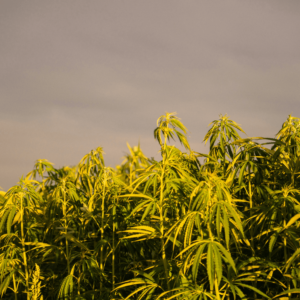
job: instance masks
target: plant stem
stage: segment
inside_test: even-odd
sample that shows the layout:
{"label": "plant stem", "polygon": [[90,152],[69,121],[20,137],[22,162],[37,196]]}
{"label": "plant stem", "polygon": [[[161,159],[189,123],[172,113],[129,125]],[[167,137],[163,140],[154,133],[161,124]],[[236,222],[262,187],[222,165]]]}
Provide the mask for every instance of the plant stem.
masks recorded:
{"label": "plant stem", "polygon": [[102,278],[103,276],[103,253],[104,249],[103,245],[104,233],[104,210],[105,192],[106,176],[105,169],[103,173],[104,178],[103,183],[103,187],[101,207],[101,230],[100,228],[101,234],[101,238],[100,257],[100,270],[101,274],[100,283],[100,299],[102,298],[102,294],[103,282]]}
{"label": "plant stem", "polygon": [[[66,236],[67,236],[67,226],[66,211],[66,191],[65,180],[63,180],[63,194],[64,198],[63,207],[64,225],[65,231]],[[67,237],[66,238],[66,252],[67,260],[68,276],[70,273],[70,269],[69,256],[69,252],[68,241]]]}
{"label": "plant stem", "polygon": [[[286,263],[288,259],[287,256],[287,243],[285,235],[284,237],[284,255],[285,263]],[[286,203],[284,200],[284,209],[283,207],[284,211],[283,210],[284,214],[284,219],[283,224],[284,222],[284,229],[286,226]],[[288,290],[290,290],[290,280],[291,279],[287,278],[287,282]],[[288,293],[289,298],[291,297],[291,293]]]}
{"label": "plant stem", "polygon": [[112,250],[112,288],[114,291],[115,285],[115,219],[116,209],[115,204],[115,200],[114,198],[113,213],[113,233]]}
{"label": "plant stem", "polygon": [[164,140],[164,144],[163,161],[163,166],[161,175],[160,193],[160,223],[161,243],[162,259],[163,261],[164,269],[168,290],[170,290],[170,287],[168,277],[168,268],[165,250],[164,237],[164,218],[163,201],[164,181],[163,182],[164,176],[165,165],[166,155],[166,142],[167,138],[165,134]]}
{"label": "plant stem", "polygon": [[17,290],[15,278],[15,274],[13,274],[13,278],[14,292],[14,296],[15,300],[17,300]]}
{"label": "plant stem", "polygon": [[216,297],[217,300],[220,300],[219,290],[217,277],[215,275],[215,280],[214,281],[215,285]]}
{"label": "plant stem", "polygon": [[29,289],[29,283],[28,268],[26,252],[25,244],[24,225],[24,211],[25,211],[23,207],[23,193],[21,196],[21,207],[20,211],[21,219],[21,241],[22,247],[23,261],[25,269],[25,282],[26,286],[27,300],[31,299],[30,298]]}

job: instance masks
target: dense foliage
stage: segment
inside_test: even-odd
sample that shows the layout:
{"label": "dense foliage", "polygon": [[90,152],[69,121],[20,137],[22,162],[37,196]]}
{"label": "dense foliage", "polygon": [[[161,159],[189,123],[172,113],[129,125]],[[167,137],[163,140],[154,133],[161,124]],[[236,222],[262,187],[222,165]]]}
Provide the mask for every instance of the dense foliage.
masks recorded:
{"label": "dense foliage", "polygon": [[[168,113],[158,119],[154,135],[161,147],[161,160],[148,159],[141,151],[140,146],[131,148],[123,163],[115,169],[105,167],[102,148],[98,148],[85,155],[76,167],[56,169],[46,160],[38,160],[33,170],[15,186],[0,195],[0,294],[3,299],[211,299],[263,299],[283,296],[296,297],[300,290],[300,179],[300,119],[289,116],[275,138],[241,138],[238,132],[244,132],[240,126],[225,115],[214,121],[203,141],[210,143],[209,153],[205,155],[191,150],[187,138],[187,130],[174,113]],[[186,150],[186,154],[169,144],[170,139],[179,139]]]}

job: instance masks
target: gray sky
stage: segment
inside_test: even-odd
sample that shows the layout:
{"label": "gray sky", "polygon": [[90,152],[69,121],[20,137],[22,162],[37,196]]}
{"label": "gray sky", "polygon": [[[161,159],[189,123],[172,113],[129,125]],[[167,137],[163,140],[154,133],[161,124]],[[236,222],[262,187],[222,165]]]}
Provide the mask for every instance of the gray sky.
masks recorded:
{"label": "gray sky", "polygon": [[129,0],[125,1],[59,0],[44,1],[0,0],[0,136],[1,144],[0,167],[0,185],[5,191],[32,169],[36,159],[45,158],[54,163],[56,167],[76,164],[84,155],[97,146],[104,147],[106,163],[112,166],[121,163],[123,154],[127,152],[126,141],[135,146],[139,140],[146,155],[158,157],[158,146],[152,135],[158,117],[164,113],[176,111],[189,130],[190,144],[195,151],[206,153],[208,149],[202,142],[208,123],[226,113],[243,127],[249,136],[274,136],[289,114],[300,117],[300,0],[279,1],[273,0],[223,1]]}

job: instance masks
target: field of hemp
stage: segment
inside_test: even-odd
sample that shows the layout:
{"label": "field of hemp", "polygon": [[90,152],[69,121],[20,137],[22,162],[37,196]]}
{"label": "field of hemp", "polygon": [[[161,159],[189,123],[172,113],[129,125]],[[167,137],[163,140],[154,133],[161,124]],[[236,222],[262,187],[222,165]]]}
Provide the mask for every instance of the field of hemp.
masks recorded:
{"label": "field of hemp", "polygon": [[[45,159],[37,160],[33,170],[16,185],[5,192],[0,192],[0,299],[96,299],[129,299],[133,300],[180,299],[198,300],[203,299],[265,299],[285,297],[297,297],[300,288],[300,119],[290,115],[274,138],[240,138],[242,128],[226,115],[213,122],[204,139],[209,145],[209,154],[194,152],[188,143],[187,130],[175,113],[167,113],[158,119],[154,135],[161,148],[161,160],[147,159],[139,146],[131,148],[128,144],[129,152],[122,164],[115,169],[105,166],[102,147],[98,148],[85,155],[77,166],[57,169]],[[184,147],[185,153],[169,143],[173,139],[178,140]]]}

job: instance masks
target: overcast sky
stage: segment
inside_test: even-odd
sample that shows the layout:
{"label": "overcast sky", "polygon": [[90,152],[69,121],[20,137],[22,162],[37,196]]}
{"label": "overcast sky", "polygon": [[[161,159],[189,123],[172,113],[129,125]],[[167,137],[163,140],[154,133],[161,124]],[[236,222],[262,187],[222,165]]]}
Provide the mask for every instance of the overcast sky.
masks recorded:
{"label": "overcast sky", "polygon": [[23,0],[0,0],[0,138],[1,144],[0,167],[0,185],[5,191],[32,169],[36,159],[46,158],[58,167],[77,164],[86,153],[99,146],[104,147],[106,164],[114,166],[122,161],[122,156],[127,152],[126,141],[135,146],[139,140],[146,155],[158,157],[159,147],[153,136],[157,118],[166,112],[176,111],[189,130],[190,144],[195,151],[208,152],[202,141],[211,121],[226,113],[243,127],[249,136],[265,136],[274,137],[289,114],[300,117],[300,0],[209,1],[205,0],[186,1],[166,0],[113,0],[62,0],[41,1]]}

